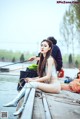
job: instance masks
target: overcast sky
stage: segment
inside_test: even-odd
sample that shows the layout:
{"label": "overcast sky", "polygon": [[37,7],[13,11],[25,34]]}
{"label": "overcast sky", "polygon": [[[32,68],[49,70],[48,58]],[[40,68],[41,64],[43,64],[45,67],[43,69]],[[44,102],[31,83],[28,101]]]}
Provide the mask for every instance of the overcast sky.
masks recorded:
{"label": "overcast sky", "polygon": [[39,50],[38,46],[43,39],[48,37],[49,36],[54,36],[59,42],[60,36],[59,29],[61,21],[65,11],[68,7],[69,4],[58,4],[56,0],[0,0],[0,49],[4,49],[11,50],[11,49],[15,51],[15,50],[19,50],[23,52],[26,51],[36,51],[36,49]]}

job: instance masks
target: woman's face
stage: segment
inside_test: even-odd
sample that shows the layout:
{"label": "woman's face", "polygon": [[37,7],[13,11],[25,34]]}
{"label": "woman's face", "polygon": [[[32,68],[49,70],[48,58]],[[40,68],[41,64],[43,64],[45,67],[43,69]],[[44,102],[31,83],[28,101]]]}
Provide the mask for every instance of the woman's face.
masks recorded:
{"label": "woman's face", "polygon": [[51,49],[46,41],[43,41],[41,44],[41,53],[44,54],[45,54]]}

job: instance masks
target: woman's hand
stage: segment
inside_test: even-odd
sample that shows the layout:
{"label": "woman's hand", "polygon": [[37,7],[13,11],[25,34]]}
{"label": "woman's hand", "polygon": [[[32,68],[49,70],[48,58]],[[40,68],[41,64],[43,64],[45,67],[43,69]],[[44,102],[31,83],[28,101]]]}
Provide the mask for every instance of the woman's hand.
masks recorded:
{"label": "woman's hand", "polygon": [[27,78],[28,82],[32,82],[32,78]]}
{"label": "woman's hand", "polygon": [[28,61],[32,61],[36,59],[36,56],[34,56],[30,58],[29,57]]}
{"label": "woman's hand", "polygon": [[31,78],[25,78],[25,80],[24,78],[25,82],[35,82],[35,79]]}
{"label": "woman's hand", "polygon": [[24,78],[24,80],[27,84],[28,81],[28,78]]}

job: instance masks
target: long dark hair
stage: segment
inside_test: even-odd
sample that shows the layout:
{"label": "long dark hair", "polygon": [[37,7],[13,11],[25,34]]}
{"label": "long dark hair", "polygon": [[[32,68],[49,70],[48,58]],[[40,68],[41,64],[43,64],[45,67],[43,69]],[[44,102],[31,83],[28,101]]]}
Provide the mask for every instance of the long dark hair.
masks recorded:
{"label": "long dark hair", "polygon": [[44,72],[45,72],[46,63],[48,58],[51,54],[53,43],[49,40],[44,39],[41,43],[42,45],[43,42],[47,42],[49,46],[51,49],[47,52],[45,57],[44,58],[42,53],[40,53],[40,58],[38,66],[38,73],[39,77],[42,77]]}

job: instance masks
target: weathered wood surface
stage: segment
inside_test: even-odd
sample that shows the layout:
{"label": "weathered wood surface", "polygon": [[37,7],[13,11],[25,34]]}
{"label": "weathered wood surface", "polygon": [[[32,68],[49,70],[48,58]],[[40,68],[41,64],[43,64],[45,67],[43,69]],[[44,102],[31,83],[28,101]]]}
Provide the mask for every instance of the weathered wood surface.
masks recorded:
{"label": "weathered wood surface", "polygon": [[[36,89],[32,88],[28,97],[24,110],[22,114],[21,119],[32,119],[32,115],[34,102],[35,94],[35,90]],[[28,114],[27,115],[27,113],[28,113]]]}
{"label": "weathered wood surface", "polygon": [[43,103],[45,114],[45,119],[51,119],[52,117],[50,112],[48,103],[46,97],[44,93],[42,93],[43,99]]}
{"label": "weathered wood surface", "polygon": [[[70,118],[75,119],[79,119],[80,117],[80,103],[79,105],[80,95],[78,94],[72,93],[67,91],[63,91],[59,94],[55,94],[49,95],[51,94],[46,94],[47,99],[49,106],[50,111],[52,116],[52,119],[72,119]],[[78,102],[77,100],[78,98]]]}
{"label": "weathered wood surface", "polygon": [[[50,118],[53,119],[72,119],[70,118],[76,119],[80,119],[80,94],[78,94],[66,91],[61,91],[61,93],[59,94],[54,94],[46,93],[39,91],[41,92],[36,92],[36,94],[34,102],[32,117],[32,119],[47,119],[48,115],[47,116],[46,111],[49,110],[50,114]],[[44,107],[44,105],[43,98],[46,102],[47,100],[47,106]],[[26,119],[28,119],[27,114],[28,116],[28,111],[26,110],[25,109],[26,113]],[[48,109],[46,110],[45,111],[45,107],[47,107],[48,105]],[[22,119],[21,117],[20,119]]]}
{"label": "weathered wood surface", "polygon": [[33,114],[32,119],[45,119],[45,114],[43,106],[42,98],[38,97],[35,97],[34,107],[33,110]]}

